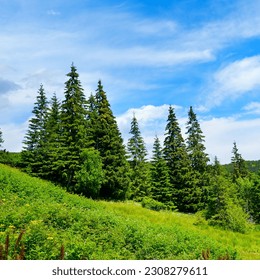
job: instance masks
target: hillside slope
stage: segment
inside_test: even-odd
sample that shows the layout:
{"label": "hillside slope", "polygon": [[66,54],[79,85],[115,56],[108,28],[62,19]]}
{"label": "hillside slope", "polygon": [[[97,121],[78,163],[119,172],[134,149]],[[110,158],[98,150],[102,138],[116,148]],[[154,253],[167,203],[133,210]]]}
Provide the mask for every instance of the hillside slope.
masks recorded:
{"label": "hillside slope", "polygon": [[201,259],[206,257],[205,251],[210,252],[207,257],[214,259],[260,259],[260,231],[255,230],[247,234],[242,234],[224,231],[210,227],[202,219],[192,215],[185,215],[180,213],[162,212],[156,212],[145,209],[131,202],[127,203],[96,201],[75,195],[69,194],[61,188],[49,182],[34,178],[16,169],[0,164],[0,240],[2,255],[5,251],[7,236],[9,247],[7,259],[16,258],[18,254],[26,259],[55,259],[62,258],[71,260],[84,259]]}

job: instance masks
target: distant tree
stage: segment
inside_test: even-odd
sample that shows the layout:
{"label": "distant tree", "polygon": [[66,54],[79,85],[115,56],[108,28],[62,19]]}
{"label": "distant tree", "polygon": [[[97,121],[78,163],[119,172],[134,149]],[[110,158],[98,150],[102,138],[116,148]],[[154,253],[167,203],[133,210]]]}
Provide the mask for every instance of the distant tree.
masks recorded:
{"label": "distant tree", "polygon": [[163,152],[169,171],[170,181],[172,188],[172,194],[173,202],[177,207],[179,211],[183,211],[185,212],[189,211],[190,205],[192,202],[192,197],[190,197],[190,180],[191,182],[190,173],[190,162],[186,148],[184,140],[182,136],[181,131],[174,110],[172,106],[169,106],[169,112],[165,132],[165,136]]}
{"label": "distant tree", "polygon": [[128,141],[127,147],[130,160],[130,164],[132,172],[131,173],[131,193],[130,197],[134,199],[139,200],[144,196],[148,195],[149,189],[149,182],[150,182],[148,166],[147,167],[146,160],[147,152],[143,138],[140,131],[137,119],[136,119],[135,114],[132,119],[131,124],[130,134],[132,135]]}
{"label": "distant tree", "polygon": [[1,148],[3,143],[4,143],[3,137],[2,134],[3,136],[1,129],[0,130],[0,148]]}
{"label": "distant tree", "polygon": [[79,77],[76,67],[72,64],[71,71],[67,74],[68,78],[67,82],[65,84],[65,98],[62,103],[61,106],[60,122],[62,135],[61,136],[61,148],[59,158],[59,164],[58,168],[62,182],[69,190],[73,190],[76,183],[75,174],[80,168],[82,162],[80,157],[82,150],[89,147],[86,136],[87,135],[86,108],[86,101]]}
{"label": "distant tree", "polygon": [[172,207],[173,207],[172,198],[172,187],[170,181],[168,166],[167,165],[163,155],[163,151],[160,142],[159,138],[156,136],[154,141],[153,148],[153,154],[151,164],[151,194],[152,198],[156,200]]}
{"label": "distant tree", "polygon": [[245,177],[248,175],[248,171],[246,167],[245,161],[242,157],[240,153],[239,154],[238,149],[235,141],[233,144],[232,155],[233,153],[233,155],[231,159],[232,169],[233,182],[234,181],[235,181],[240,177]]}
{"label": "distant tree", "polygon": [[123,140],[120,132],[118,128],[117,123],[112,111],[102,84],[99,80],[94,100],[92,97],[93,110],[91,115],[93,119],[91,128],[92,130],[92,145],[94,142],[94,148],[98,150],[102,160],[104,175],[104,179],[101,186],[100,192],[100,196],[107,199],[125,199],[129,186],[129,166],[127,161],[125,148],[123,144]]}
{"label": "distant tree", "polygon": [[42,162],[44,161],[45,153],[44,148],[47,140],[46,135],[46,126],[48,110],[48,103],[45,91],[44,90],[43,85],[40,85],[40,89],[38,90],[38,94],[36,98],[36,102],[34,103],[34,107],[32,111],[33,117],[29,121],[29,127],[25,136],[23,143],[24,145],[22,153],[22,161],[25,165],[27,170],[34,175],[40,175],[42,170]]}

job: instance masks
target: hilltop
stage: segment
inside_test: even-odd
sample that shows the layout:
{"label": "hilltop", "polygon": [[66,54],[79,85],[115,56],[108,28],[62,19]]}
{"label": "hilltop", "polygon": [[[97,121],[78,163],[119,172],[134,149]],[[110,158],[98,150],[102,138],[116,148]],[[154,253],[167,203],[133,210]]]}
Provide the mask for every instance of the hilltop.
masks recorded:
{"label": "hilltop", "polygon": [[61,258],[73,260],[80,259],[199,259],[207,258],[214,259],[260,259],[260,231],[255,228],[247,234],[243,234],[226,231],[209,226],[204,219],[196,215],[191,215],[174,212],[157,212],[142,208],[139,204],[131,202],[117,202],[95,201],[76,195],[67,193],[64,189],[47,181],[32,177],[14,168],[0,164],[0,242],[3,253],[7,235],[9,239],[9,247],[8,258],[14,258],[20,254],[26,259],[57,259]]}

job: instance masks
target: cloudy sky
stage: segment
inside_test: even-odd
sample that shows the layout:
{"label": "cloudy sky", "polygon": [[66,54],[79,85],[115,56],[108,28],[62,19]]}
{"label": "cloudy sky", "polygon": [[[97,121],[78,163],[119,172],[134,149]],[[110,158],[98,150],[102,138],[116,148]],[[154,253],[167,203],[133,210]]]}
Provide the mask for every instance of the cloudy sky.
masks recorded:
{"label": "cloudy sky", "polygon": [[173,105],[185,138],[185,126],[189,106],[193,106],[201,125],[205,138],[207,151],[211,159],[216,155],[223,164],[230,161],[233,142],[236,141],[240,152],[245,159],[252,160],[260,159],[260,19],[260,1],[234,0],[121,0],[106,0],[102,1],[90,0],[0,0],[0,126],[5,141],[3,147],[10,151],[20,151],[38,89],[42,83],[49,98],[55,92],[61,101],[63,98],[64,86],[72,61],[77,67],[86,96],[95,91],[99,79],[101,79],[125,141],[129,136],[130,122],[134,111],[149,152],[156,133],[163,142],[169,104]]}

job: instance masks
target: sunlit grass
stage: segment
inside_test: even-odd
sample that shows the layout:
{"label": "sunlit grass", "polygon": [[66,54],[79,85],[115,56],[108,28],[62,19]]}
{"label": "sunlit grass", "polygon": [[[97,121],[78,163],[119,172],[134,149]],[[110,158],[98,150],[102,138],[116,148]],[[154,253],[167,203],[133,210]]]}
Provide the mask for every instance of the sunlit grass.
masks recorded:
{"label": "sunlit grass", "polygon": [[202,259],[202,251],[209,248],[211,260],[226,256],[238,259],[260,259],[260,233],[259,226],[253,227],[251,231],[245,234],[236,233],[212,227],[198,215],[192,215],[175,212],[157,212],[143,208],[137,203],[130,201],[118,202],[95,201],[76,195],[68,194],[64,189],[49,182],[28,176],[16,169],[0,164],[0,244],[5,242],[6,235],[10,234],[10,241],[14,243],[20,232],[24,229],[23,241],[25,246],[25,256],[29,259],[59,259],[61,245],[65,248],[64,259]]}

